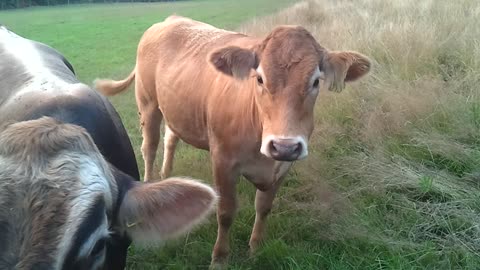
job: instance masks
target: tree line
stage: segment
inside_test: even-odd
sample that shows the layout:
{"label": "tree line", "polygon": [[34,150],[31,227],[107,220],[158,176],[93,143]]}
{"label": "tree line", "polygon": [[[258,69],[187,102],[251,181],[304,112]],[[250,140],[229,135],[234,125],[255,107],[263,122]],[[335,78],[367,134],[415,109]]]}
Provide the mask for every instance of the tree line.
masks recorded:
{"label": "tree line", "polygon": [[177,0],[0,0],[0,10],[7,9],[26,8],[24,7],[42,6],[65,5],[73,4],[94,3],[108,3],[131,2],[160,2],[179,1]]}

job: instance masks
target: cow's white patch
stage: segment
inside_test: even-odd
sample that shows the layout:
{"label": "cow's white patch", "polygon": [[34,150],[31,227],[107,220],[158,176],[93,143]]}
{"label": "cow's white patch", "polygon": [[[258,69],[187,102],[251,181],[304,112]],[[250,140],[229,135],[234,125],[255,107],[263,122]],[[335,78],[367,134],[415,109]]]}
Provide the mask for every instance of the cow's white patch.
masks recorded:
{"label": "cow's white patch", "polygon": [[256,70],[256,72],[263,76],[264,75],[262,66],[260,65],[259,65]]}
{"label": "cow's white patch", "polygon": [[83,186],[83,190],[87,193],[100,192],[104,195],[105,205],[108,206],[112,206],[112,195],[111,191],[113,190],[110,179],[106,178],[109,177],[105,173],[100,167],[98,163],[90,158],[85,156],[83,160],[78,173],[80,182]]}
{"label": "cow's white patch", "polygon": [[308,156],[308,148],[307,141],[304,136],[296,136],[274,135],[266,135],[262,140],[262,142],[260,152],[264,155],[270,158],[272,158],[272,157],[268,149],[269,144],[273,141],[276,140],[288,139],[301,144],[302,146],[302,150],[298,158],[297,157],[298,160],[303,159]]}
{"label": "cow's white patch", "polygon": [[4,50],[4,53],[8,54],[17,60],[23,66],[27,73],[31,75],[32,79],[26,83],[21,90],[17,92],[16,97],[20,96],[33,91],[48,91],[52,92],[65,93],[66,90],[71,89],[73,84],[69,83],[52,73],[48,67],[46,67],[40,53],[31,41],[19,36],[5,28],[0,28],[0,44]]}
{"label": "cow's white patch", "polygon": [[[66,229],[58,247],[57,262],[57,269],[60,269],[67,253],[71,248],[75,234],[88,213],[88,210],[92,208],[97,196],[103,196],[107,208],[112,207],[112,191],[113,189],[111,181],[101,168],[97,161],[87,156],[83,156],[77,165],[79,169],[77,173],[78,179],[77,186],[72,187],[73,192],[77,192],[69,205],[70,211],[65,225]],[[80,253],[91,251],[97,240],[108,235],[108,220],[105,218],[102,223],[80,249]]]}

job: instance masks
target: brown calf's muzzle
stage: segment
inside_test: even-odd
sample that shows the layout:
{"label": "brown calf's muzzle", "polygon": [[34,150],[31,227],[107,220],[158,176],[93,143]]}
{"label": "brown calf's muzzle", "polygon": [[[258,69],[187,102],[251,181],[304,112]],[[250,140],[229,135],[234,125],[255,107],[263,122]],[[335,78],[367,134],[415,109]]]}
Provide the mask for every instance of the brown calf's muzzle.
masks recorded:
{"label": "brown calf's muzzle", "polygon": [[306,158],[308,155],[307,137],[301,136],[282,136],[268,135],[262,139],[262,143],[261,147],[260,152],[267,157],[280,161],[294,161]]}
{"label": "brown calf's muzzle", "polygon": [[299,141],[292,139],[274,139],[269,142],[268,146],[268,150],[272,158],[276,160],[283,161],[293,161],[298,160],[301,154],[303,146]]}

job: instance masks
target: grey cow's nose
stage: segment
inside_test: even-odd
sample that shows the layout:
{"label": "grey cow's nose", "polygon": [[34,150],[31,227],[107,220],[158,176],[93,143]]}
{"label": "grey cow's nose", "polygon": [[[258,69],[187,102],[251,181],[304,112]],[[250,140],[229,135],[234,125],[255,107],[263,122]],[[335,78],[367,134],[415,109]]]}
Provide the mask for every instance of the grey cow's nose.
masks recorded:
{"label": "grey cow's nose", "polygon": [[283,161],[293,161],[297,160],[302,152],[302,144],[296,140],[288,139],[278,139],[276,140],[272,140],[269,145],[269,150],[271,157],[276,160]]}

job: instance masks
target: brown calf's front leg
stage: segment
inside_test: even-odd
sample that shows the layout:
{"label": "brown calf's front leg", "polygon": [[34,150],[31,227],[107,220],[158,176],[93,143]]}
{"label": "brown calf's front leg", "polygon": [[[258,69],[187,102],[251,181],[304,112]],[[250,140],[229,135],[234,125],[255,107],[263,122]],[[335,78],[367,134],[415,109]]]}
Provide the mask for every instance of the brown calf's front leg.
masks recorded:
{"label": "brown calf's front leg", "polygon": [[253,255],[256,251],[263,240],[265,232],[266,222],[267,217],[271,210],[275,196],[282,182],[283,182],[284,176],[282,176],[273,183],[269,190],[263,191],[257,189],[256,194],[255,201],[255,205],[256,213],[254,226],[252,232],[249,243],[250,250],[250,254]]}
{"label": "brown calf's front leg", "polygon": [[142,135],[143,139],[141,149],[145,165],[144,181],[149,181],[154,179],[153,171],[154,167],[154,163],[159,142],[160,138],[160,126],[162,119],[162,115],[159,109],[155,107],[149,107],[144,109],[140,108],[141,118]]}
{"label": "brown calf's front leg", "polygon": [[170,176],[172,169],[174,156],[176,147],[178,143],[179,137],[175,134],[173,132],[168,126],[169,125],[165,125],[164,144],[164,155],[162,167],[161,172],[161,179],[165,179]]}
{"label": "brown calf's front leg", "polygon": [[213,171],[216,188],[219,195],[219,199],[217,209],[217,217],[218,229],[216,242],[213,251],[212,256],[211,269],[223,269],[227,264],[230,247],[229,238],[229,231],[234,219],[237,207],[236,192],[236,180],[238,175],[230,164],[226,164],[224,157],[216,157],[212,156]]}

